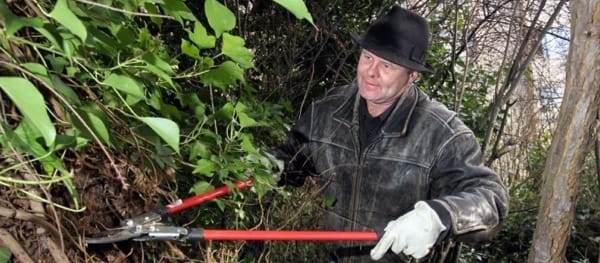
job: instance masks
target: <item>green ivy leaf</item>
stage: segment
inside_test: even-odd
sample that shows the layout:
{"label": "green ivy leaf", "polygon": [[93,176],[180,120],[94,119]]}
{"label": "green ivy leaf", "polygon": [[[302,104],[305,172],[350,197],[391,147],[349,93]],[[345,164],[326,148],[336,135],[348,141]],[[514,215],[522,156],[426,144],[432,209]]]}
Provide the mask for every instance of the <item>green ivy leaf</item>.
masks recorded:
{"label": "green ivy leaf", "polygon": [[142,84],[130,76],[117,74],[116,73],[112,73],[104,80],[103,84],[110,86],[117,90],[124,92],[128,95],[132,96],[139,99],[145,99],[144,89]]}
{"label": "green ivy leaf", "polygon": [[196,195],[208,192],[209,191],[214,189],[214,187],[212,185],[205,181],[197,181],[192,187],[189,192],[192,193],[196,194]]}
{"label": "green ivy leaf", "polygon": [[100,140],[109,145],[111,145],[110,140],[110,134],[108,129],[103,120],[91,112],[88,111],[84,112],[80,112],[82,117],[86,122],[89,126],[100,139]]}
{"label": "green ivy leaf", "polygon": [[4,1],[0,1],[0,16],[2,16],[5,23],[4,30],[7,37],[14,35],[17,31],[26,26],[37,27],[43,27],[43,21],[39,18],[26,18],[17,16],[13,13],[10,10]]}
{"label": "green ivy leaf", "polygon": [[72,125],[70,132],[73,135],[83,139],[94,141],[98,138],[103,143],[109,145],[113,145],[110,140],[110,128],[106,123],[110,124],[106,115],[95,103],[88,103],[87,104],[79,106],[75,109],[78,117],[70,113],[67,114],[68,120]]}
{"label": "green ivy leaf", "polygon": [[88,28],[89,42],[89,46],[93,48],[100,53],[108,56],[112,56],[115,54],[115,50],[119,50],[124,49],[123,44],[114,37],[117,35],[110,34],[110,35],[102,29],[102,26],[92,26]]}
{"label": "green ivy leaf", "polygon": [[164,10],[167,15],[173,16],[176,20],[182,24],[183,24],[183,19],[185,19],[193,21],[197,21],[197,19],[188,7],[185,5],[184,1],[178,0],[164,0],[164,4],[161,4],[161,6]]}
{"label": "green ivy leaf", "polygon": [[[0,134],[0,141],[3,147],[0,152],[5,153],[10,152],[10,147],[14,147],[19,150],[29,153],[31,152],[30,150],[31,146],[25,142],[25,139],[22,139],[19,133],[17,133],[18,129],[22,129],[20,124],[14,131],[12,126],[10,126],[6,123],[0,120],[0,125],[4,130],[3,134]],[[8,141],[10,144],[9,146]]]}
{"label": "green ivy leaf", "polygon": [[76,147],[78,142],[77,140],[77,136],[69,135],[62,135],[58,134],[56,140],[55,139],[55,144],[52,150],[55,151],[59,150],[66,149],[69,147]]}
{"label": "green ivy leaf", "polygon": [[141,117],[140,120],[142,121],[155,131],[171,148],[175,150],[175,152],[179,153],[179,136],[180,132],[177,124],[171,120],[163,118],[153,117]]}
{"label": "green ivy leaf", "polygon": [[50,75],[47,70],[45,66],[37,63],[25,63],[21,65],[29,71],[37,76],[50,87],[54,89],[68,101],[73,104],[77,105],[82,104],[77,94],[58,77],[54,75]]}
{"label": "green ivy leaf", "polygon": [[81,101],[78,96],[73,89],[62,81],[58,76],[54,75],[50,75],[53,84],[53,88],[57,90],[58,94],[59,93],[66,98],[69,103],[76,105],[80,105]]}
{"label": "green ivy leaf", "polygon": [[200,76],[202,82],[206,85],[213,85],[224,90],[227,89],[228,85],[233,85],[239,80],[244,82],[244,73],[242,68],[241,68],[235,63],[231,61],[226,61],[205,73]]}
{"label": "green ivy leaf", "polygon": [[252,141],[251,137],[247,134],[244,133],[240,134],[241,142],[241,148],[245,151],[249,153],[256,154],[258,154],[258,152]]}
{"label": "green ivy leaf", "polygon": [[53,145],[56,135],[56,130],[50,119],[45,107],[45,102],[42,95],[36,87],[27,79],[16,77],[0,77],[0,85],[4,91],[12,100],[23,115],[27,118],[31,120],[35,128],[40,132],[48,146]]}
{"label": "green ivy leaf", "polygon": [[158,56],[156,54],[152,53],[148,52],[150,53],[146,53],[143,57],[143,60],[147,62],[149,64],[153,66],[170,75],[174,73],[172,69],[170,64],[163,60]]}
{"label": "green ivy leaf", "polygon": [[9,262],[9,261],[11,257],[11,253],[10,249],[9,249],[5,247],[0,247],[0,263],[5,263]]}
{"label": "green ivy leaf", "polygon": [[331,196],[326,196],[328,197],[325,197],[323,201],[326,208],[327,207],[333,207],[333,206],[335,203],[337,199],[336,198]]}
{"label": "green ivy leaf", "polygon": [[272,0],[275,2],[294,14],[297,19],[305,19],[309,22],[314,26],[314,23],[312,17],[308,11],[308,10],[303,0]]}
{"label": "green ivy leaf", "polygon": [[234,13],[225,6],[216,0],[206,0],[205,3],[205,14],[207,18],[210,25],[214,31],[216,36],[219,37],[224,32],[230,31],[235,27],[236,19]]}
{"label": "green ivy leaf", "polygon": [[268,172],[262,169],[258,169],[254,171],[255,175],[254,177],[253,175],[253,186],[256,192],[256,193],[259,197],[263,196],[273,189],[272,188],[268,186],[273,184],[273,177],[270,173],[270,171]]}
{"label": "green ivy leaf", "polygon": [[209,147],[205,144],[198,141],[195,141],[192,145],[191,149],[190,150],[189,157],[187,157],[191,160],[195,160],[199,157],[204,158],[208,158],[210,153]]}
{"label": "green ivy leaf", "polygon": [[54,49],[61,49],[62,47],[61,40],[58,32],[55,26],[55,25],[52,24],[48,22],[44,23],[43,27],[35,27],[34,29],[40,33],[42,35],[51,43],[52,43],[51,47]]}
{"label": "green ivy leaf", "polygon": [[[36,128],[34,123],[29,119],[24,119],[15,130],[16,137],[22,141],[18,143],[26,152],[37,158],[41,158],[39,160],[43,168],[46,173],[51,174],[57,169],[64,169],[64,164],[63,166],[62,160],[53,154],[41,144],[36,139],[40,137]],[[51,145],[52,148],[56,145]]]}
{"label": "green ivy leaf", "polygon": [[49,15],[70,31],[77,36],[83,41],[84,43],[87,37],[87,31],[84,25],[70,9],[67,4],[67,0],[58,0],[53,10]]}
{"label": "green ivy leaf", "polygon": [[258,124],[259,123],[252,118],[246,113],[247,106],[241,102],[237,102],[239,103],[236,103],[235,110],[239,120],[240,124],[241,127],[244,128],[248,127],[257,126]]}
{"label": "green ivy leaf", "polygon": [[[64,52],[66,57],[70,60],[71,60],[79,43],[75,42],[76,38],[74,38],[70,36],[72,34],[60,33],[61,36],[63,40],[62,45],[62,49]],[[74,77],[75,75],[74,73],[76,72],[75,67],[70,67],[74,70],[69,71],[69,67],[68,67],[67,68],[67,76],[70,77]]]}
{"label": "green ivy leaf", "polygon": [[[112,36],[119,42],[116,42],[118,46],[122,46],[135,45],[137,40],[138,35],[134,32],[132,28],[130,28],[127,26],[120,24],[115,23],[110,25]],[[141,31],[140,34],[144,34]]]}
{"label": "green ivy leaf", "polygon": [[147,69],[166,81],[172,86],[174,85],[170,76],[174,74],[169,64],[153,53],[147,53],[142,57],[146,64]]}
{"label": "green ivy leaf", "polygon": [[248,116],[245,112],[240,112],[239,111],[238,116],[240,122],[240,126],[243,128],[255,126],[258,126],[259,123],[252,118]]}
{"label": "green ivy leaf", "polygon": [[228,102],[220,108],[215,114],[218,118],[230,121],[233,117],[233,116],[235,109],[232,103],[230,102]]}
{"label": "green ivy leaf", "polygon": [[245,41],[243,38],[229,34],[230,33],[224,33],[222,39],[223,41],[222,52],[233,60],[238,63],[244,68],[249,68],[253,67],[253,61],[254,55],[249,49],[245,47]]}
{"label": "green ivy leaf", "polygon": [[215,47],[216,38],[212,35],[208,35],[206,28],[199,22],[196,22],[194,26],[194,31],[186,30],[188,32],[188,36],[193,43],[197,45],[200,49],[213,48]]}
{"label": "green ivy leaf", "polygon": [[195,174],[199,174],[203,175],[207,177],[212,177],[214,172],[215,170],[216,172],[217,167],[216,163],[207,159],[201,159],[197,161],[196,166],[192,173]]}
{"label": "green ivy leaf", "polygon": [[[165,4],[164,1],[145,1],[144,5],[144,9],[150,14],[160,14],[162,13],[159,9],[157,4],[163,5]],[[162,18],[158,18],[158,17],[153,16],[149,18],[151,19],[150,20],[157,25],[160,26],[162,25]]]}
{"label": "green ivy leaf", "polygon": [[44,82],[49,86],[53,86],[52,80],[50,78],[47,70],[46,67],[38,63],[25,63],[21,65],[23,66],[22,67],[26,69],[40,78]]}
{"label": "green ivy leaf", "polygon": [[203,58],[199,55],[200,51],[201,50],[192,43],[184,39],[182,39],[181,46],[180,46],[182,53],[187,55],[197,60],[201,60]]}

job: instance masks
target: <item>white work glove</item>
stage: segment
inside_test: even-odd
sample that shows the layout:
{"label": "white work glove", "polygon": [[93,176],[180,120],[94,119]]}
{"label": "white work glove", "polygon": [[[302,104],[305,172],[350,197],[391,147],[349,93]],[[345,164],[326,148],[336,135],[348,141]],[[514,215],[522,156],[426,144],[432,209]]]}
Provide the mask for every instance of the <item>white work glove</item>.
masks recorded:
{"label": "white work glove", "polygon": [[446,228],[442,223],[436,212],[425,202],[419,200],[415,205],[413,210],[395,220],[389,222],[384,230],[384,234],[377,244],[370,252],[372,260],[380,260],[386,252],[391,248],[394,253],[398,254],[402,252],[406,255],[411,256],[417,259],[421,258],[427,255],[439,236]]}

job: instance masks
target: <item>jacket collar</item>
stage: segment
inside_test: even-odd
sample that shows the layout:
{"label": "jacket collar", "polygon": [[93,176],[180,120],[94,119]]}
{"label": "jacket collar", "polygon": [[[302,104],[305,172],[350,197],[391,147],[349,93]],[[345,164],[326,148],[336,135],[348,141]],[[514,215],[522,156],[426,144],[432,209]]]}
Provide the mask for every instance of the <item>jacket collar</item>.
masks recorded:
{"label": "jacket collar", "polygon": [[[400,100],[390,114],[382,128],[384,136],[401,136],[405,135],[409,127],[411,118],[419,100],[422,99],[423,95],[414,84],[398,99]],[[349,86],[351,93],[339,108],[332,113],[333,119],[351,127],[359,125],[359,111],[358,111],[360,99],[357,85],[355,82]]]}

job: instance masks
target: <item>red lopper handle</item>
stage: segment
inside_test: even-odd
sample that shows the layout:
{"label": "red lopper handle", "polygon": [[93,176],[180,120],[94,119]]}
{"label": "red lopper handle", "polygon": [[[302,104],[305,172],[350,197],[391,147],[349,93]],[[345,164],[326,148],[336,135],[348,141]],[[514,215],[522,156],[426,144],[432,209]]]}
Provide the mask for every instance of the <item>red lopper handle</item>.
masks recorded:
{"label": "red lopper handle", "polygon": [[243,230],[202,230],[199,234],[202,236],[197,239],[210,240],[260,240],[265,241],[269,240],[276,241],[377,241],[378,237],[376,232],[359,232],[331,231],[281,231]]}
{"label": "red lopper handle", "polygon": [[[172,214],[182,211],[191,207],[199,205],[203,203],[228,194],[231,193],[231,189],[227,186],[222,186],[211,191],[198,195],[187,198],[181,201],[181,203],[167,205],[166,207],[171,215]],[[248,187],[252,185],[251,179],[247,179],[247,180],[243,182],[239,181],[234,183],[235,187],[240,190]]]}

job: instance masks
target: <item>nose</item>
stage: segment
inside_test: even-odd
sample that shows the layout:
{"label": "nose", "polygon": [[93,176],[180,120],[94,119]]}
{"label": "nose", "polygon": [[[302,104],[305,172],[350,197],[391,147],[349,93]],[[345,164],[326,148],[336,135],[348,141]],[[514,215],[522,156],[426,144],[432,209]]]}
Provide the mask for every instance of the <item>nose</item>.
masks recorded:
{"label": "nose", "polygon": [[366,71],[368,76],[373,78],[377,77],[378,71],[379,62],[375,60],[373,61],[368,66],[367,71]]}

